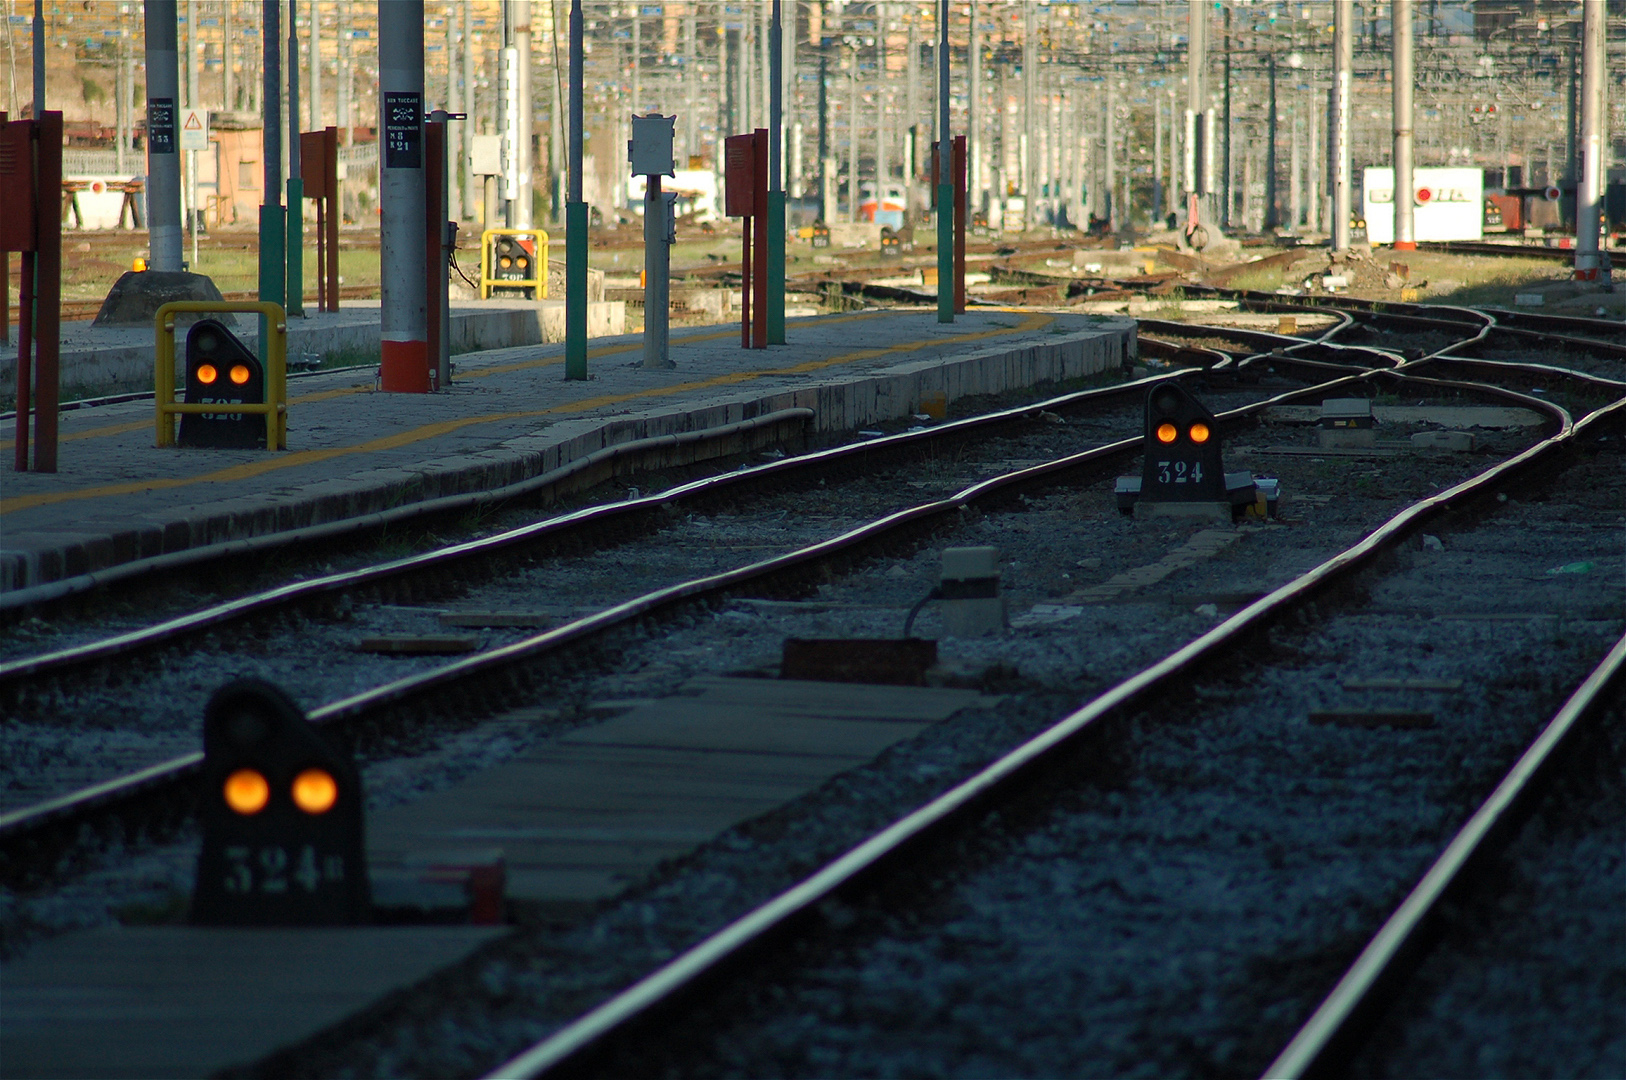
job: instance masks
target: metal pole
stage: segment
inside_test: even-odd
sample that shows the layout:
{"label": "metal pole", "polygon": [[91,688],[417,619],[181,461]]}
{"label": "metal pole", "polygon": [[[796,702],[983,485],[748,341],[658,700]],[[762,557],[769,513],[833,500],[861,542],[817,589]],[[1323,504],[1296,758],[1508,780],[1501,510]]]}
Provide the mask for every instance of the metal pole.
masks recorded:
{"label": "metal pole", "polygon": [[427,281],[423,261],[426,245],[426,184],[423,98],[424,84],[424,0],[388,0],[379,4],[379,83],[383,127],[380,165],[381,247],[381,390],[392,392],[425,392],[429,389]]}
{"label": "metal pole", "polygon": [[[471,115],[472,111],[463,100],[459,85],[456,57],[455,6],[448,4],[444,16],[444,34],[447,82],[445,111],[449,114]],[[461,221],[464,216],[463,188],[457,178],[459,173],[458,162],[463,155],[456,150],[457,145],[448,131],[445,145],[442,206],[443,216],[449,221]],[[442,352],[442,365],[449,364],[449,354]],[[449,384],[449,379],[442,379],[441,385]],[[470,126],[465,122],[459,131]]]}
{"label": "metal pole", "polygon": [[1263,224],[1267,232],[1278,228],[1280,224],[1277,183],[1278,164],[1277,153],[1278,123],[1278,104],[1275,57],[1273,53],[1269,59],[1269,107],[1267,119],[1267,139],[1265,151],[1265,170],[1264,191],[1265,203]]}
{"label": "metal pole", "polygon": [[1415,250],[1413,144],[1413,36],[1414,0],[1394,0],[1392,7],[1392,49],[1393,53],[1392,92],[1393,173],[1394,250]]}
{"label": "metal pole", "polygon": [[353,89],[353,73],[350,66],[351,46],[351,31],[349,15],[349,0],[337,0],[338,14],[338,56],[337,119],[343,146],[348,147],[352,144],[351,101]]}
{"label": "metal pole", "polygon": [[1116,136],[1116,96],[1115,75],[1109,70],[1106,81],[1104,115],[1103,120],[1104,164],[1104,181],[1103,186],[1107,202],[1109,227],[1115,235],[1122,228],[1122,216],[1117,185]]}
{"label": "metal pole", "polygon": [[534,108],[531,91],[531,0],[512,0],[513,43],[517,56],[518,101],[516,141],[517,145],[519,182],[515,223],[516,227],[527,228],[533,224],[533,146]]}
{"label": "metal pole", "polygon": [[951,95],[948,27],[950,0],[940,0],[937,13],[939,37],[937,50],[938,84],[938,131],[937,263],[938,273],[937,296],[937,322],[951,324],[954,320],[954,224],[953,145],[950,137],[949,114]]}
{"label": "metal pole", "polygon": [[1033,153],[1034,149],[1034,97],[1037,74],[1036,21],[1037,5],[1027,4],[1024,8],[1024,32],[1022,52],[1023,107],[1019,163],[1024,202],[1023,231],[1036,225],[1036,193],[1034,189]]}
{"label": "metal pole", "polygon": [[1235,188],[1232,157],[1232,94],[1231,7],[1224,7],[1223,88],[1223,116],[1221,182],[1221,206],[1220,223],[1222,228],[1229,230],[1232,226]]}
{"label": "metal pole", "polygon": [[[151,269],[176,272],[182,271],[183,239],[181,220],[180,161],[178,147],[178,25],[176,0],[149,0],[144,11],[148,138],[147,195]],[[36,110],[43,101],[43,53],[36,53]],[[36,46],[43,43],[43,22],[36,18]]]}
{"label": "metal pole", "polygon": [[[1206,195],[1203,166],[1205,145],[1204,114],[1207,107],[1206,86],[1207,51],[1207,3],[1203,0],[1189,0],[1187,107],[1185,115],[1183,146],[1184,156],[1184,189],[1188,196],[1188,235],[1195,246],[1201,246],[1189,217],[1190,210],[1196,209],[1201,222],[1206,226],[1208,215],[1202,211]],[[1196,196],[1195,202],[1189,196]]]}
{"label": "metal pole", "polygon": [[785,278],[786,200],[783,182],[782,154],[783,136],[783,43],[782,0],[772,0],[768,38],[769,58],[769,154],[768,227],[766,259],[767,271],[767,340],[769,344],[785,344]]}
{"label": "metal pole", "polygon": [[983,144],[978,127],[981,115],[979,96],[982,92],[981,49],[976,0],[968,0],[967,6],[969,22],[968,35],[968,72],[966,128],[968,180],[968,213],[975,213],[983,204]]}
{"label": "metal pole", "polygon": [[1606,30],[1606,6],[1603,0],[1588,0],[1584,3],[1581,105],[1581,149],[1576,193],[1577,223],[1574,279],[1590,281],[1610,281],[1611,262],[1607,253],[1600,249],[1599,236],[1603,206],[1604,154],[1607,146],[1604,102],[1607,55]]}
{"label": "metal pole", "polygon": [[1158,96],[1154,93],[1150,96],[1153,113],[1153,156],[1151,216],[1155,229],[1163,216],[1164,191],[1162,182],[1163,160],[1163,109]]}
{"label": "metal pole", "polygon": [[460,125],[461,143],[461,217],[466,220],[473,218],[476,201],[474,178],[470,165],[473,149],[473,138],[476,132],[476,92],[473,75],[473,45],[471,36],[470,11],[471,5],[465,3],[457,5],[461,13],[462,95],[460,99],[461,110],[469,117]]}
{"label": "metal pole", "polygon": [[646,175],[644,230],[645,252],[645,310],[643,366],[649,369],[670,369],[676,367],[669,355],[669,316],[670,312],[669,285],[670,254],[667,244],[668,226],[666,218],[667,199],[662,190],[662,174]]}
{"label": "metal pole", "polygon": [[1337,251],[1347,250],[1350,245],[1352,198],[1351,154],[1350,138],[1353,53],[1353,39],[1351,23],[1353,3],[1334,3],[1334,95],[1332,151],[1334,155],[1333,170],[1333,197],[1332,248]]}
{"label": "metal pole", "polygon": [[319,0],[311,0],[309,18],[310,53],[309,66],[310,87],[309,114],[310,129],[317,132],[323,129],[321,33],[321,16]]}
{"label": "metal pole", "polygon": [[583,20],[581,0],[571,0],[570,26],[569,111],[569,181],[566,228],[567,249],[566,262],[566,378],[576,380],[587,379],[587,297],[588,209],[583,200]]}
{"label": "metal pole", "polygon": [[223,39],[222,50],[223,70],[222,93],[222,110],[235,112],[236,106],[235,96],[234,49],[235,32],[233,14],[234,0],[227,0],[223,5],[221,22]]}
{"label": "metal pole", "polygon": [[[287,314],[303,316],[303,215],[304,205],[301,154],[300,95],[300,53],[297,26],[297,2],[289,7],[288,52],[286,59],[289,132],[288,150],[286,271],[287,277]],[[194,221],[194,246],[197,226]]]}
{"label": "metal pole", "polygon": [[859,150],[859,113],[858,58],[856,48],[850,56],[849,83],[849,109],[848,113],[849,147],[848,189],[849,203],[849,221],[857,223],[860,219]]}

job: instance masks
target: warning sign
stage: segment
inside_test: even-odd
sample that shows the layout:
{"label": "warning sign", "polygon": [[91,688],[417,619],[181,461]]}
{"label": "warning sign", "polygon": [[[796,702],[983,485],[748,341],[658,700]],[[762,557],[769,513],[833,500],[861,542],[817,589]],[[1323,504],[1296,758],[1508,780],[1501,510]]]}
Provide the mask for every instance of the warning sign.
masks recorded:
{"label": "warning sign", "polygon": [[188,109],[183,111],[180,135],[181,150],[208,150],[209,139],[208,124],[208,111],[200,109]]}

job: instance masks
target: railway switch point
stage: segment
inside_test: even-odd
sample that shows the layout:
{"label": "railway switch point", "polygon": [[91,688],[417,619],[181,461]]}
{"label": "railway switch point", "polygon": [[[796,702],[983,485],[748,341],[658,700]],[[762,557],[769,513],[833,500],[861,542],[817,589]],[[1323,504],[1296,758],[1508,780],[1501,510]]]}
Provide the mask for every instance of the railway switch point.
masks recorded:
{"label": "railway switch point", "polygon": [[945,634],[954,637],[973,637],[1004,630],[1007,625],[1006,599],[1000,594],[999,551],[995,546],[945,548],[942,554],[940,583],[938,589],[941,599],[941,616]]}
{"label": "railway switch point", "polygon": [[[223,323],[211,318],[196,322],[186,335],[185,398],[186,404],[263,404],[265,400],[265,372],[257,357],[237,339]],[[265,448],[267,428],[258,415],[236,412],[182,414],[177,442],[179,446],[206,447]]]}
{"label": "railway switch point", "polygon": [[205,710],[200,816],[203,838],[192,902],[191,921],[203,925],[351,925],[370,921],[371,903],[364,843],[363,796],[360,775],[350,757],[328,743],[286,693],[266,681],[248,679],[234,681],[216,691]]}

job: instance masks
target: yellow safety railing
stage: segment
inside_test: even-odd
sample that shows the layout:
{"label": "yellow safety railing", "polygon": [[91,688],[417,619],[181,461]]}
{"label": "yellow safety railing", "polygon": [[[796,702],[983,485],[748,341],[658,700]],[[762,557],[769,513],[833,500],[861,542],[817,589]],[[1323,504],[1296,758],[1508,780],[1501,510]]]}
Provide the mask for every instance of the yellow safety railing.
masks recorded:
{"label": "yellow safety railing", "polygon": [[[267,449],[286,450],[287,408],[286,371],[287,326],[284,307],[272,302],[240,301],[177,301],[161,305],[155,316],[155,409],[156,447],[175,446],[175,417],[180,414],[214,414],[223,412],[265,415],[267,428]],[[175,315],[183,313],[255,313],[264,317],[268,334],[265,344],[265,403],[231,403],[224,407],[219,403],[176,403],[175,398]]]}
{"label": "yellow safety railing", "polygon": [[[493,288],[535,288],[535,299],[547,299],[548,257],[549,233],[538,228],[489,228],[481,233],[481,270],[480,291],[481,299],[489,299]],[[504,235],[508,236],[536,238],[536,250],[533,260],[533,276],[525,279],[493,277],[493,238]]]}

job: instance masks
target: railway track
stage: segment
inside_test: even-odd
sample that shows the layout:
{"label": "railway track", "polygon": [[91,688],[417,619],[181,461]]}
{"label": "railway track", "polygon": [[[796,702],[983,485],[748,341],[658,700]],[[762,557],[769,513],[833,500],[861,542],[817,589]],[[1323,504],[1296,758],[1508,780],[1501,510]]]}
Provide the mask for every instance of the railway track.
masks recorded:
{"label": "railway track", "polygon": [[[1537,528],[1546,537],[1579,525],[1617,529],[1624,403],[1614,403],[1482,475],[1408,507],[1371,535],[1093,700],[944,794],[886,827],[495,1070],[491,1076],[745,1072],[797,1075],[877,1071],[906,1052],[918,1070],[1038,1073],[1148,1068],[1161,1073],[1288,1070],[1268,1063],[1348,938],[1430,849],[1473,809],[1464,796],[1488,786],[1541,729],[1549,692],[1519,694],[1495,672],[1523,647],[1419,615],[1417,600],[1498,598],[1523,569],[1517,535]],[[1558,718],[1610,704],[1620,685],[1622,597],[1614,596],[1578,656],[1525,657],[1518,667],[1557,665],[1579,687]],[[1498,686],[1475,701],[1440,700],[1471,680],[1412,678],[1428,710],[1323,708],[1318,728],[1311,685],[1403,692],[1419,652],[1431,649],[1449,669]],[[1496,496],[1524,487],[1532,470],[1544,476],[1548,506],[1508,509]],[[1425,550],[1464,550],[1455,568],[1399,553],[1429,537]],[[1091,858],[1064,874],[1055,861],[1082,850]],[[1282,814],[1312,817],[1313,830],[1281,826]],[[1145,1003],[1159,995],[1186,1004],[1163,1013]],[[1345,882],[1335,869],[1353,856],[1360,869]],[[1043,949],[1067,952],[1064,962],[1042,960]],[[1263,889],[1242,883],[1254,874],[1270,880]]]}
{"label": "railway track", "polygon": [[[968,519],[976,529],[1000,517],[1023,518],[1026,514],[994,515],[993,510],[1061,497],[1077,500],[1073,490],[1081,478],[1103,478],[1138,452],[1138,440],[1119,440],[1094,449],[1022,468],[858,527],[807,548],[667,588],[565,624],[551,631],[473,659],[358,694],[317,711],[317,718],[345,730],[360,731],[390,725],[390,711],[420,715],[427,709],[479,715],[534,693],[535,678],[547,678],[548,663],[536,664],[539,657],[550,654],[562,660],[572,647],[602,648],[618,627],[670,620],[679,613],[722,604],[734,612],[745,597],[807,595],[811,582],[830,580],[829,574],[912,550],[922,537],[946,529],[964,531]],[[0,832],[10,856],[33,843],[41,846],[24,860],[42,859],[48,850],[58,857],[64,849],[48,840],[53,829],[59,838],[86,825],[90,819],[75,814],[94,809],[111,819],[151,826],[185,817],[186,793],[172,788],[167,803],[157,790],[166,783],[184,786],[185,776],[139,778],[126,778],[74,807],[56,806],[54,818],[34,816],[30,831],[20,828],[20,819],[0,820]],[[1263,600],[1242,611],[1256,640],[1273,618],[1303,609],[1306,603],[1326,604],[1343,589],[1343,570],[1329,570],[1322,568],[1275,591],[1291,595],[1269,606],[1274,615],[1253,614]],[[1358,393],[1377,387],[1360,385],[1374,381],[1387,390],[1434,399],[1447,394],[1494,395],[1494,390],[1383,372],[1350,372],[1347,368],[1332,372],[1342,387]],[[1164,634],[1159,645],[1172,650],[1161,661],[1156,654],[1137,658],[1150,670],[1171,665],[1170,672],[1194,672],[1205,659],[1203,642],[1238,620],[1234,619],[1188,642],[1190,627],[1180,627],[1174,641]],[[1612,417],[1584,423],[1579,437],[1569,428],[1512,459],[1519,469],[1534,469],[1570,455],[1576,442],[1612,422]],[[1430,520],[1457,511],[1476,494],[1459,485],[1401,514],[1413,516],[1397,530],[1413,536]],[[1330,389],[1320,386],[1235,410],[1225,416],[1228,435],[1256,430],[1265,406],[1317,400]],[[1078,730],[1091,726],[1100,717],[1133,706],[1140,697],[1160,693],[1149,684],[1110,701],[1127,683],[1094,698],[1084,712],[1106,701],[1096,718],[1083,721]],[[1345,559],[1353,573],[1393,547],[1379,544],[1329,560]],[[1507,396],[1529,408],[1543,410],[1563,427],[1563,413],[1526,397]],[[874,613],[873,619],[892,620],[899,601]],[[1212,365],[1220,375],[1227,366],[1237,366],[1233,358],[1221,357]],[[872,454],[896,452],[883,443],[865,448]],[[1304,370],[1312,372],[1327,361],[1304,359]],[[1288,358],[1274,356],[1257,361],[1290,365]],[[1367,365],[1385,362],[1367,351]],[[1298,345],[1273,342],[1278,351]],[[909,439],[899,438],[892,447],[908,446]],[[1339,350],[1347,359],[1361,350]],[[1043,411],[1067,408],[1052,402]],[[501,686],[510,680],[533,685]],[[1044,768],[1035,762],[1018,770]],[[1608,387],[1594,386],[1592,392],[1603,393]],[[1357,534],[1370,526],[1351,526]],[[1114,562],[1129,552],[1114,552]],[[972,802],[987,797],[979,790]],[[846,918],[837,908],[836,922]],[[873,583],[858,588],[874,591]],[[7,825],[19,826],[6,835]]]}

